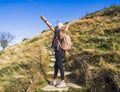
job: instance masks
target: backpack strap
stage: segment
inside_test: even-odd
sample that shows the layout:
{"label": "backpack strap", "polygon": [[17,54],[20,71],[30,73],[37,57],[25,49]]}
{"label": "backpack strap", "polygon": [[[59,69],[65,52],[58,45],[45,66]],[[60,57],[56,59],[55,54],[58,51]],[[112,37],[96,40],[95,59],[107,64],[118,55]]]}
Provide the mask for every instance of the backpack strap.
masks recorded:
{"label": "backpack strap", "polygon": [[59,46],[61,47],[61,44],[57,36],[56,37],[57,41]]}

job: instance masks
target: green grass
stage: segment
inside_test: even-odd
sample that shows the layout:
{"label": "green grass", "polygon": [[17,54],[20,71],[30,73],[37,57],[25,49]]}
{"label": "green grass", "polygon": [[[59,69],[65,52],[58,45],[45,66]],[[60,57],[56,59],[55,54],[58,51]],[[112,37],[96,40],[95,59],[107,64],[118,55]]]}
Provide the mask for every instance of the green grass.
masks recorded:
{"label": "green grass", "polygon": [[[71,23],[68,32],[70,35],[72,39],[73,46],[71,51],[68,51],[70,57],[67,57],[67,64],[66,64],[69,69],[73,71],[76,77],[76,81],[83,81],[84,83],[84,80],[80,80],[80,78],[83,73],[83,75],[85,74],[81,67],[82,67],[83,62],[86,62],[86,70],[91,77],[91,79],[90,79],[86,77],[87,75],[83,76],[87,82],[88,81],[95,77],[91,75],[99,75],[100,71],[101,70],[97,68],[101,68],[102,66],[106,69],[110,67],[111,69],[110,73],[115,73],[113,72],[117,71],[114,76],[116,76],[115,78],[120,77],[120,70],[119,72],[120,64],[119,66],[120,60],[120,21],[119,17],[120,13],[120,7],[119,5],[117,6],[113,6],[104,10],[100,11],[97,11],[91,14],[89,14],[83,18],[78,20],[73,23]],[[31,39],[29,39],[25,41],[18,45],[12,46],[4,51],[0,51],[0,61],[7,61],[11,64],[7,63],[6,65],[1,63],[0,78],[0,85],[5,91],[3,92],[10,92],[10,91],[14,92],[21,91],[19,92],[24,92],[28,86],[30,77],[31,78],[36,78],[36,75],[39,75],[43,77],[44,73],[45,73],[49,70],[53,70],[52,66],[51,68],[46,65],[49,64],[50,60],[50,55],[48,55],[46,49],[42,48],[45,47],[51,50],[50,45],[53,35],[53,33],[49,31],[45,31],[40,35]],[[39,86],[46,85],[46,80],[45,82],[44,78],[40,81],[38,81],[33,89],[36,89],[36,92],[43,92],[37,87]],[[87,90],[87,88],[83,89],[78,89],[70,88],[68,92],[83,92]],[[91,70],[90,71],[90,66],[94,66],[95,68]],[[48,75],[47,77],[52,78],[52,75]],[[19,76],[21,75],[25,77],[23,77]],[[117,80],[119,83],[119,78]],[[94,70],[97,69],[99,70]]]}

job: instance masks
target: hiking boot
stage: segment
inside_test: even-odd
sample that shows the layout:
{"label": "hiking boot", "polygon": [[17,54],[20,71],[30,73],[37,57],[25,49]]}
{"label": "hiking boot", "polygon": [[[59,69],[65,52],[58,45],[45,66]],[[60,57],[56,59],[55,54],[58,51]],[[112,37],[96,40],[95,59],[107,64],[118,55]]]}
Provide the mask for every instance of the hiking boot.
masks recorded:
{"label": "hiking boot", "polygon": [[50,82],[50,86],[51,85],[55,86],[57,84],[55,80],[54,80]]}
{"label": "hiking boot", "polygon": [[61,83],[55,86],[59,88],[66,87],[67,87],[67,86],[65,82],[59,82]]}

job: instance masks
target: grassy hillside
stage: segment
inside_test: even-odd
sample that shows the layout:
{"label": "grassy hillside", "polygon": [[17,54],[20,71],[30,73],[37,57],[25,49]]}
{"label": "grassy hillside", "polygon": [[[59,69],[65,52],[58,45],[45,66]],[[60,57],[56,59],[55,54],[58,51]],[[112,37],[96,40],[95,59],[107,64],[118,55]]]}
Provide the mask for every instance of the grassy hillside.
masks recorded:
{"label": "grassy hillside", "polygon": [[69,32],[72,38],[73,44],[73,48],[71,52],[70,51],[70,55],[67,68],[70,68],[73,72],[74,77],[73,78],[77,80],[80,83],[86,86],[92,90],[92,92],[99,92],[97,91],[104,92],[108,92],[106,91],[113,92],[117,92],[116,90],[120,88],[120,43],[120,6],[113,6],[109,8],[104,10],[93,13],[88,15],[83,18],[76,21],[71,24],[69,28]]}
{"label": "grassy hillside", "polygon": [[[31,89],[35,91],[38,87],[40,88],[41,86],[46,85],[45,74],[46,76],[47,69],[47,65],[49,61],[49,58],[46,49],[43,45],[44,43],[45,45],[45,38],[44,36],[48,34],[45,34],[45,33],[40,35],[35,37],[36,38],[29,39],[21,43],[22,44],[15,45],[6,49],[5,50],[0,52],[0,92],[26,92],[31,86],[32,84],[32,88]],[[43,37],[44,39],[41,38]]]}
{"label": "grassy hillside", "polygon": [[73,74],[71,75],[71,79],[73,79],[80,83],[80,84],[85,86],[88,90],[90,92],[99,92],[97,91],[104,92],[108,92],[106,91],[112,92],[116,92],[120,87],[120,78],[119,80],[120,74],[120,6],[113,6],[109,8],[108,8],[89,14],[82,18],[78,20],[71,22],[69,27],[68,32],[70,35],[72,39],[73,45],[72,50],[68,52],[67,60],[66,69],[73,71]]}
{"label": "grassy hillside", "polygon": [[[117,92],[116,90],[120,88],[120,34],[120,6],[112,6],[112,7],[95,12],[91,14],[89,14],[82,18],[72,22],[71,23],[69,27],[68,32],[70,34],[73,43],[72,50],[68,52],[67,57],[66,69],[70,70],[73,72],[70,78],[76,80],[88,90],[88,92]],[[49,61],[49,56],[47,52],[47,49],[53,50],[50,47],[51,41],[53,36],[51,31],[46,31],[41,34],[31,39],[29,39],[25,41],[20,44],[10,47],[5,50],[0,52],[0,92],[24,92],[33,84],[32,88],[33,92],[38,88],[42,86],[46,85],[45,77],[47,70],[47,65],[50,60]]]}

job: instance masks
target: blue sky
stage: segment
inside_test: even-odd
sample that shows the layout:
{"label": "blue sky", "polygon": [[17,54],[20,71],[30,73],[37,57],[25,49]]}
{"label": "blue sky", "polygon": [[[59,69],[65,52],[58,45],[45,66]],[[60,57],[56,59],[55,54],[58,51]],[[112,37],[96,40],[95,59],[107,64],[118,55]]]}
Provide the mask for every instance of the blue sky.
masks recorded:
{"label": "blue sky", "polygon": [[0,0],[0,32],[8,32],[15,36],[15,38],[12,42],[11,44],[14,44],[19,43],[25,38],[31,38],[35,36],[40,34],[43,30],[49,29],[40,18],[39,16],[42,15],[46,16],[47,19],[55,26],[57,23],[59,21],[64,23],[65,22],[69,22],[80,18],[89,13],[106,8],[110,6],[115,4],[120,5],[120,0]]}

